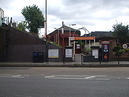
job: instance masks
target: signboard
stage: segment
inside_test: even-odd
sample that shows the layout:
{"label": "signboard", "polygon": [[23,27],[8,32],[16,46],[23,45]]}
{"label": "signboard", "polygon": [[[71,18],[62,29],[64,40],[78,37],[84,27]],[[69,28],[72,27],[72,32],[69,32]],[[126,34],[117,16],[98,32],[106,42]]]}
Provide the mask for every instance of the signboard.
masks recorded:
{"label": "signboard", "polygon": [[107,41],[102,41],[102,44],[109,44],[111,42]]}
{"label": "signboard", "polygon": [[103,49],[103,52],[109,52],[109,45],[108,44],[104,44],[102,45]]}
{"label": "signboard", "polygon": [[57,49],[49,49],[48,52],[48,58],[59,58],[59,50]]}
{"label": "signboard", "polygon": [[71,58],[72,56],[72,49],[65,49],[65,54],[66,58]]}
{"label": "signboard", "polygon": [[98,58],[98,49],[93,49],[92,52],[92,56],[95,56],[93,57]]}
{"label": "signboard", "polygon": [[129,49],[129,43],[125,43],[127,44],[123,44],[122,47],[125,49]]}
{"label": "signboard", "polygon": [[76,49],[80,49],[81,45],[80,47],[80,44],[76,44]]}
{"label": "signboard", "polygon": [[70,40],[95,40],[95,37],[70,37]]}

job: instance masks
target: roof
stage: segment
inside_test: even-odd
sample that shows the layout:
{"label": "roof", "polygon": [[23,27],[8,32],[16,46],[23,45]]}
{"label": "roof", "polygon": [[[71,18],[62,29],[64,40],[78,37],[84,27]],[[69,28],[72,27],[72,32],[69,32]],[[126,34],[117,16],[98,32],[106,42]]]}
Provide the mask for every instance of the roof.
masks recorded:
{"label": "roof", "polygon": [[[74,29],[65,25],[63,26],[64,30],[69,31],[69,30],[72,31],[76,31],[76,29]],[[61,27],[57,30],[62,30],[62,27]]]}
{"label": "roof", "polygon": [[65,25],[63,26],[62,26],[59,28],[48,34],[51,35],[58,32],[59,30],[59,33],[62,33],[62,28],[64,28],[64,32],[68,32],[66,33],[71,32],[75,32],[76,34],[80,33],[80,31],[76,29],[74,29]]}
{"label": "roof", "polygon": [[96,31],[92,32],[88,34],[85,35],[84,33],[83,38],[85,36],[89,36],[98,38],[107,37],[112,37],[113,38],[112,32],[108,31]]}
{"label": "roof", "polygon": [[91,36],[95,36],[96,38],[109,37],[113,37],[112,32],[106,31],[94,31],[96,32],[91,32]]}

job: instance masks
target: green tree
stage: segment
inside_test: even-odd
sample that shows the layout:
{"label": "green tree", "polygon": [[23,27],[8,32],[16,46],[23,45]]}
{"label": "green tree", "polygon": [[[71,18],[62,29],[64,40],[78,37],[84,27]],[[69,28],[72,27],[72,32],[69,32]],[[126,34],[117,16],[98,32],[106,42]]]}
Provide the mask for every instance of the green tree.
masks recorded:
{"label": "green tree", "polygon": [[16,28],[21,31],[24,31],[25,33],[27,26],[27,25],[26,21],[21,21],[17,26]]}
{"label": "green tree", "polygon": [[117,46],[113,48],[113,52],[115,52],[115,55],[119,57],[117,58],[118,60],[118,65],[120,61],[120,57],[125,51],[122,47],[118,46]]}
{"label": "green tree", "polygon": [[30,32],[38,34],[38,28],[44,27],[44,17],[41,10],[37,7],[39,6],[34,5],[32,6],[28,6],[24,7],[21,13],[22,13],[26,21],[28,26],[27,27]]}
{"label": "green tree", "polygon": [[127,42],[129,37],[129,35],[128,28],[129,28],[127,24],[126,26],[121,23],[118,24],[118,23],[114,25],[113,26],[113,36],[116,38],[117,44],[121,46],[122,44]]}

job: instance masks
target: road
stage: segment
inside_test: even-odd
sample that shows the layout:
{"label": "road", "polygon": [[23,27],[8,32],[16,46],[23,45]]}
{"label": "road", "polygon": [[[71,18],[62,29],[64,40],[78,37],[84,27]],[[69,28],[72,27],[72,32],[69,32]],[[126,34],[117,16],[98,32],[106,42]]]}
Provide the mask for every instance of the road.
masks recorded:
{"label": "road", "polygon": [[125,67],[111,68],[79,68],[59,67],[11,67],[0,67],[0,97],[129,97],[129,68]]}

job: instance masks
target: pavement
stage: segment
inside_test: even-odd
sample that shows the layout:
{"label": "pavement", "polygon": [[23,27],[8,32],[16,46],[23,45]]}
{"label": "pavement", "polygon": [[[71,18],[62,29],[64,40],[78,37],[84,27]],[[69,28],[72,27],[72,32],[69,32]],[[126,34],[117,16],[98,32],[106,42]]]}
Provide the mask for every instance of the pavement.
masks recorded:
{"label": "pavement", "polygon": [[129,67],[129,61],[123,61],[117,62],[119,61],[110,61],[108,62],[46,62],[40,63],[26,62],[0,62],[0,67]]}

